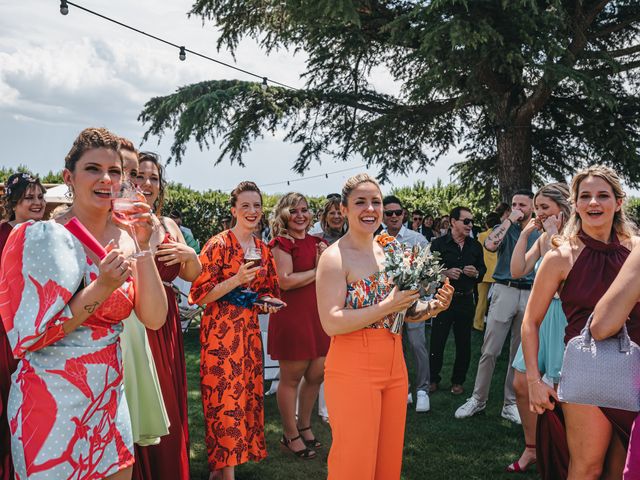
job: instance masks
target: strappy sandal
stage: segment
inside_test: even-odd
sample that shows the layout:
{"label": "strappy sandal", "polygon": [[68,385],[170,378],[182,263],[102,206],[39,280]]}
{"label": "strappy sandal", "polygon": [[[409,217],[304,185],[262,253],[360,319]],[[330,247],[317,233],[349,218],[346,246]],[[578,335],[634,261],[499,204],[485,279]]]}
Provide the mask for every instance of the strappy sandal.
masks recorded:
{"label": "strappy sandal", "polygon": [[[536,463],[536,458],[522,467],[520,465],[519,460],[517,460],[508,466],[506,467],[505,471],[509,473],[526,473],[528,468]],[[525,447],[531,449],[535,449],[537,445],[526,444]]]}
{"label": "strappy sandal", "polygon": [[[305,444],[308,448],[314,449],[318,449],[322,447],[323,446],[321,442],[320,442],[315,438],[313,438],[308,440],[303,438],[303,440]],[[298,428],[298,432],[301,434],[302,432],[311,430],[311,426],[304,428]]]}
{"label": "strappy sandal", "polygon": [[290,444],[300,438],[304,443],[304,439],[299,435],[296,437],[289,439],[286,438],[284,434],[280,440],[281,448],[285,449],[289,452],[295,455],[298,459],[308,460],[316,458],[317,455],[316,452],[308,448],[309,447],[296,451],[295,451],[290,448]]}

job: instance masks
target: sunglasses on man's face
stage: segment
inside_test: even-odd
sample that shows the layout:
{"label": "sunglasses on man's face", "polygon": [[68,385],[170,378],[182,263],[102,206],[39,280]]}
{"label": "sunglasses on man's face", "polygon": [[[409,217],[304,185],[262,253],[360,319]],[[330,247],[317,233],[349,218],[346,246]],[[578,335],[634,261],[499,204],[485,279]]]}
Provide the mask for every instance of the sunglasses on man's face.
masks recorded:
{"label": "sunglasses on man's face", "polygon": [[413,217],[413,221],[415,222],[416,221],[422,221],[422,217]]}
{"label": "sunglasses on man's face", "polygon": [[402,209],[399,209],[395,210],[385,210],[384,213],[385,216],[401,216],[403,215],[403,211]]}
{"label": "sunglasses on man's face", "polygon": [[460,220],[458,221],[462,221],[462,223],[466,226],[467,226],[474,223],[474,220],[469,218],[465,218],[467,219]]}

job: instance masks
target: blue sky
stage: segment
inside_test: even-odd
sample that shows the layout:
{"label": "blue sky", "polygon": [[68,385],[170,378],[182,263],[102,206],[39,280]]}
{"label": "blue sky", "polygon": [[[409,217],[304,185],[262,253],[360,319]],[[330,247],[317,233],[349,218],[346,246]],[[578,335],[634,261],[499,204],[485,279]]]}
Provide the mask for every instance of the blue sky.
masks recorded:
{"label": "blue sky", "polygon": [[[0,0],[0,141],[2,145],[0,164],[7,167],[25,164],[38,173],[62,169],[64,158],[78,132],[86,126],[104,126],[138,143],[145,129],[136,119],[146,100],[154,96],[169,94],[181,86],[208,79],[237,78],[251,80],[242,74],[192,56],[181,62],[175,49],[129,31],[81,11],[71,6],[67,17],[59,14],[59,0]],[[230,189],[241,180],[251,179],[262,185],[300,178],[290,170],[297,155],[297,147],[282,141],[282,135],[270,135],[255,143],[245,158],[246,168],[231,165],[227,160],[217,166],[213,165],[219,149],[201,152],[196,145],[189,146],[184,164],[168,168],[168,177],[197,189]],[[200,18],[186,18],[192,0],[154,1],[150,0],[124,1],[77,0],[79,4],[171,41],[230,63],[235,62],[229,52],[215,50],[217,35],[215,24],[203,24]],[[298,75],[304,71],[304,55],[279,52],[267,57],[253,41],[246,40],[240,46],[236,55],[238,66],[293,86],[304,86]],[[350,171],[292,183],[264,187],[269,194],[294,189],[314,196],[339,190],[345,178],[363,169],[356,168]],[[438,178],[449,181],[448,167],[459,158],[453,150],[451,155],[432,168],[427,175],[393,176],[392,184],[398,186],[411,184],[418,178],[432,185]],[[328,157],[308,170],[307,177],[361,165],[361,159],[343,162]],[[396,87],[385,72],[376,72],[376,87],[392,93]],[[166,158],[170,142],[157,145],[157,138],[152,138],[143,148],[156,151]]]}

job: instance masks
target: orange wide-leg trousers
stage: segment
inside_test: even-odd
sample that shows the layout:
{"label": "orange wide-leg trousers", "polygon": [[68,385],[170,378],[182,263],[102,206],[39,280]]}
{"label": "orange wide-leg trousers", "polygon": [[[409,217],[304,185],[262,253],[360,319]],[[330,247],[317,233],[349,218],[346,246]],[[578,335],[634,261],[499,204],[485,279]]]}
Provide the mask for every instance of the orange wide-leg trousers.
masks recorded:
{"label": "orange wide-leg trousers", "polygon": [[328,460],[328,480],[400,480],[405,424],[408,383],[407,372],[403,354],[401,336],[392,334],[386,329],[364,329],[351,333],[332,337],[325,365],[325,394],[328,409],[331,413],[332,444]]}

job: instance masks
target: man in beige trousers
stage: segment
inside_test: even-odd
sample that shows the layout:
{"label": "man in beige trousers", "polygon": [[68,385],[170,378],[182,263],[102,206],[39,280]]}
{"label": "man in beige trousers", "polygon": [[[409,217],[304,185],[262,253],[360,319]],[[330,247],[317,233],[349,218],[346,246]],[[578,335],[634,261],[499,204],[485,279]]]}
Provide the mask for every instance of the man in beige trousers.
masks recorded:
{"label": "man in beige trousers", "polygon": [[[511,256],[523,227],[530,221],[533,210],[533,192],[526,190],[519,190],[512,197],[512,213],[488,235],[484,245],[490,251],[497,251],[498,258],[493,277],[495,281],[493,288],[491,303],[488,314],[484,340],[477,372],[473,394],[455,413],[456,418],[467,418],[485,409],[497,358],[500,354],[507,335],[511,332],[509,363],[504,388],[504,405],[500,416],[516,423],[521,423],[516,404],[515,392],[513,386],[514,371],[511,364],[521,341],[520,329],[534,278],[533,272],[526,276],[516,280],[512,278],[510,270]],[[531,248],[540,234],[536,232],[529,236],[527,249]]]}

